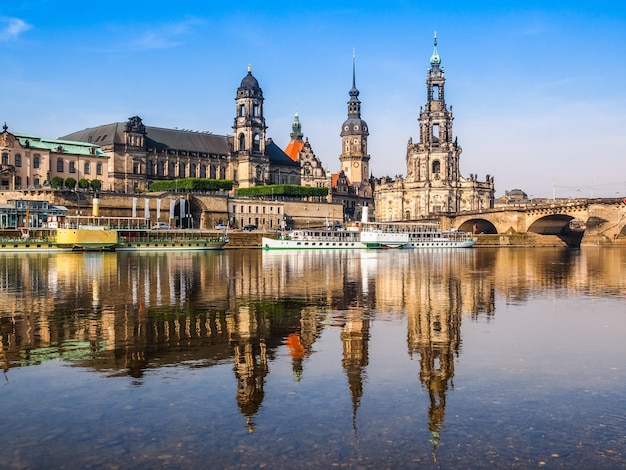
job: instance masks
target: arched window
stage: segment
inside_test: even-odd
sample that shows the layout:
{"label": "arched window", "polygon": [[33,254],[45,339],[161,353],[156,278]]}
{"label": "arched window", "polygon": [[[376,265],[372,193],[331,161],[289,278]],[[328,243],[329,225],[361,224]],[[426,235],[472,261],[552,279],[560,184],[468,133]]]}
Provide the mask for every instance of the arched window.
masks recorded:
{"label": "arched window", "polygon": [[57,172],[60,173],[64,172],[64,161],[62,158],[58,158],[57,161]]}
{"label": "arched window", "polygon": [[22,165],[22,158],[21,154],[16,154],[15,157],[15,166],[17,167],[21,167]]}
{"label": "arched window", "polygon": [[192,164],[194,163],[190,164],[190,172],[189,176],[193,178],[197,177],[196,172],[196,164]]}
{"label": "arched window", "polygon": [[169,162],[168,167],[168,176],[170,177],[174,177],[176,176],[175,171],[175,163],[173,162]]}
{"label": "arched window", "polygon": [[432,164],[432,173],[436,174],[440,173],[440,162],[437,160],[435,160]]}
{"label": "arched window", "polygon": [[158,161],[157,164],[157,175],[160,176],[164,176],[164,162],[160,161]]}
{"label": "arched window", "polygon": [[152,160],[148,159],[147,158],[146,165],[146,173],[149,177],[150,176],[153,174],[154,165]]}
{"label": "arched window", "polygon": [[209,178],[212,179],[216,179],[216,169],[215,165],[211,165],[210,168],[210,173]]}
{"label": "arched window", "polygon": [[96,168],[96,174],[98,175],[102,175],[103,173],[103,168],[102,163],[97,163]]}
{"label": "arched window", "polygon": [[206,178],[207,176],[207,168],[205,164],[201,164],[200,167],[200,173],[199,177],[202,178]]}
{"label": "arched window", "polygon": [[39,154],[35,154],[33,158],[33,168],[39,168],[41,163],[41,158]]}
{"label": "arched window", "polygon": [[181,162],[180,161],[178,168],[178,177],[183,178],[185,178],[186,172],[186,167],[185,163]]}
{"label": "arched window", "polygon": [[90,174],[90,164],[89,162],[85,162],[84,165],[84,173],[85,175]]}
{"label": "arched window", "polygon": [[258,134],[255,134],[254,138],[253,149],[255,151],[260,151],[260,138]]}
{"label": "arched window", "polygon": [[243,133],[239,135],[239,150],[242,151],[246,150],[245,145],[245,137]]}
{"label": "arched window", "polygon": [[5,152],[3,152],[2,155],[2,164],[4,165],[8,165],[9,163],[9,154]]}

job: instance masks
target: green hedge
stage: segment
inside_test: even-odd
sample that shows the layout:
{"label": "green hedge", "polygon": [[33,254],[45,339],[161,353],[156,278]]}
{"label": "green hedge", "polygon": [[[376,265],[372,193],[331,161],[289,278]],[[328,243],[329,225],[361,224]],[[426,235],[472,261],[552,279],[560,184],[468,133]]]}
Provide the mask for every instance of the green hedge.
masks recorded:
{"label": "green hedge", "polygon": [[302,186],[290,184],[280,184],[276,185],[260,186],[248,188],[241,188],[236,191],[237,196],[248,197],[271,196],[306,197],[323,197],[328,195],[328,187],[316,187]]}
{"label": "green hedge", "polygon": [[232,189],[233,184],[231,180],[218,180],[203,178],[187,178],[177,180],[157,181],[152,183],[149,188],[149,191],[219,191],[221,190],[228,191]]}

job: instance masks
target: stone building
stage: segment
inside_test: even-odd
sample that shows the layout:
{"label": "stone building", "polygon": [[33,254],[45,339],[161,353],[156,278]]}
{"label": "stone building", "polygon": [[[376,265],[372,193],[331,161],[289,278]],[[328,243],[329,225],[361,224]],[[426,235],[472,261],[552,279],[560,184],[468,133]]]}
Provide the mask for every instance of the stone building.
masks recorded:
{"label": "stone building", "polygon": [[6,123],[0,136],[0,152],[1,156],[0,171],[0,189],[7,190],[34,189],[49,187],[52,178],[59,177],[64,180],[71,178],[77,181],[83,179],[100,181],[103,187],[108,186],[108,157],[96,143],[87,143],[65,139],[48,139],[26,134],[10,133]]}
{"label": "stone building", "polygon": [[371,176],[369,167],[370,157],[367,146],[367,139],[369,135],[369,129],[367,123],[361,118],[361,102],[358,97],[360,92],[356,87],[355,59],[353,55],[352,87],[349,92],[350,99],[347,103],[348,109],[347,118],[342,125],[340,135],[342,139],[342,152],[339,157],[341,169],[338,173],[332,175],[332,201],[343,203],[345,220],[359,220],[362,206],[367,205],[371,207],[370,213],[374,213],[374,180]]}
{"label": "stone building", "polygon": [[232,179],[235,189],[282,182],[293,184],[300,184],[300,168],[266,134],[267,128],[263,112],[264,99],[262,90],[249,67],[237,90],[235,100],[236,107],[233,128],[234,134],[230,136],[175,128],[171,129],[147,126],[139,116],[130,117],[127,122],[120,122],[89,128],[69,134],[62,138],[98,145],[109,158],[109,182],[102,189],[119,192],[130,193],[147,188],[153,181],[189,178]]}
{"label": "stone building", "polygon": [[298,162],[300,166],[300,184],[304,186],[317,187],[326,187],[330,188],[331,181],[329,172],[323,168],[321,160],[317,158],[310,144],[308,139],[303,139],[304,136],[298,114],[296,111],[292,127],[291,139],[284,152],[295,162]]}
{"label": "stone building", "polygon": [[386,176],[377,182],[375,198],[376,210],[376,219],[380,221],[415,220],[427,218],[440,213],[449,213],[490,208],[494,206],[494,178],[488,174],[484,182],[478,181],[477,176],[470,174],[469,178],[462,177],[459,168],[459,161],[462,150],[453,134],[452,106],[448,107],[445,100],[445,74],[437,48],[437,38],[435,33],[434,40],[434,51],[430,59],[430,66],[427,72],[426,84],[427,100],[424,108],[420,107],[419,124],[419,142],[415,143],[409,138],[406,155],[407,174],[405,178],[399,177],[392,179]]}

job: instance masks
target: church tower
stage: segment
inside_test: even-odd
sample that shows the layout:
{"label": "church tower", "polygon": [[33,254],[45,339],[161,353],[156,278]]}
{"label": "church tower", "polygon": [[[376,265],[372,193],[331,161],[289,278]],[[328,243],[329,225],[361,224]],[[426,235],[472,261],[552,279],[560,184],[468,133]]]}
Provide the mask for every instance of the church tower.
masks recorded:
{"label": "church tower", "polygon": [[375,200],[377,221],[405,221],[429,219],[444,213],[450,214],[464,211],[479,210],[493,207],[494,199],[494,178],[488,174],[485,181],[478,181],[476,174],[464,179],[460,172],[459,163],[462,150],[453,134],[453,123],[452,106],[448,107],[445,98],[445,74],[437,48],[437,36],[435,32],[434,37],[434,49],[431,56],[426,78],[426,105],[420,108],[419,117],[419,142],[415,143],[411,137],[407,145],[406,158],[407,173],[406,178],[398,177],[394,179],[387,177],[377,182]]}
{"label": "church tower", "polygon": [[347,103],[348,107],[348,116],[342,126],[342,130],[340,134],[342,138],[342,152],[339,158],[341,163],[341,168],[352,185],[360,186],[362,184],[368,182],[370,174],[369,163],[370,157],[367,152],[367,138],[369,134],[367,123],[361,117],[361,103],[358,98],[360,91],[356,88],[355,75],[355,56],[353,53],[353,81],[351,90],[349,92],[350,99]]}
{"label": "church tower", "polygon": [[[431,58],[426,80],[427,100],[425,108],[420,108],[419,124],[420,134],[420,140],[418,144],[409,147],[407,154],[407,181],[429,181],[433,187],[455,187],[459,177],[459,157],[462,150],[453,138],[452,121],[453,123],[452,108],[448,109],[445,99],[445,75],[437,49],[437,37],[435,32],[434,37],[434,50]],[[440,210],[459,210],[453,197],[449,204],[443,201]]]}
{"label": "church tower", "polygon": [[250,187],[265,184],[269,178],[269,160],[265,154],[266,138],[266,126],[263,114],[263,94],[256,78],[252,75],[250,66],[248,66],[248,73],[242,80],[235,99],[236,103],[236,115],[233,126],[234,132],[233,147],[238,160],[238,172],[237,177],[240,188]]}

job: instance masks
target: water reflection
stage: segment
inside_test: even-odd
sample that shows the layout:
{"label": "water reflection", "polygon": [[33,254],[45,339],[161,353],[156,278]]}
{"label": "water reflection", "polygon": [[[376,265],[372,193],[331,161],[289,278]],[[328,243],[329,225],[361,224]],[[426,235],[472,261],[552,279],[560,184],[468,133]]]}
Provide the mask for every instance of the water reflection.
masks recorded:
{"label": "water reflection", "polygon": [[492,322],[496,315],[497,296],[514,306],[540,296],[599,295],[623,297],[626,290],[626,250],[610,249],[577,251],[558,249],[541,250],[541,255],[526,249],[480,249],[451,251],[317,252],[263,252],[255,250],[197,253],[144,254],[124,253],[8,255],[0,256],[0,355],[6,379],[10,380],[12,368],[29,366],[60,358],[108,377],[131,376],[140,387],[147,371],[175,365],[198,369],[231,363],[236,387],[236,403],[249,431],[254,431],[266,394],[265,388],[272,366],[284,348],[288,353],[293,381],[300,381],[307,372],[307,360],[315,354],[315,344],[326,330],[337,330],[341,348],[341,361],[352,406],[352,426],[358,435],[358,414],[368,377],[372,328],[376,322],[406,321],[407,355],[419,361],[418,377],[428,398],[427,426],[435,460],[445,418],[447,393],[454,388],[455,364],[462,351],[461,325],[464,318],[474,322]]}

